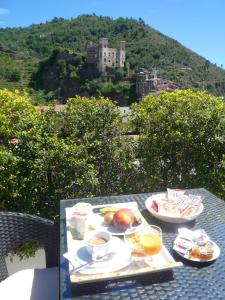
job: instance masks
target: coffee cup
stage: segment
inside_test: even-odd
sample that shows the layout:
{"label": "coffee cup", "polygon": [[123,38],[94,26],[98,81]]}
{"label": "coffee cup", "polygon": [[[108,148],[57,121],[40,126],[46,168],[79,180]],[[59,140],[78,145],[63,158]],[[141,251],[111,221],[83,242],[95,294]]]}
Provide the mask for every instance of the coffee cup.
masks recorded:
{"label": "coffee cup", "polygon": [[84,236],[84,242],[87,250],[92,257],[95,258],[102,256],[106,254],[110,251],[110,245],[112,236],[108,232],[102,231],[93,231],[86,233]]}

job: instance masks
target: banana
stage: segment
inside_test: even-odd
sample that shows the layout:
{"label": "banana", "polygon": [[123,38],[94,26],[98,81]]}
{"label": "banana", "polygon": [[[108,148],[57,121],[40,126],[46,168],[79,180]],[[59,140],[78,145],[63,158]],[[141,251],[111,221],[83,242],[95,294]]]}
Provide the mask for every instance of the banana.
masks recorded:
{"label": "banana", "polygon": [[103,213],[103,215],[109,212],[110,212],[114,213],[120,209],[121,208],[109,206],[108,207],[104,207],[99,210],[102,215]]}

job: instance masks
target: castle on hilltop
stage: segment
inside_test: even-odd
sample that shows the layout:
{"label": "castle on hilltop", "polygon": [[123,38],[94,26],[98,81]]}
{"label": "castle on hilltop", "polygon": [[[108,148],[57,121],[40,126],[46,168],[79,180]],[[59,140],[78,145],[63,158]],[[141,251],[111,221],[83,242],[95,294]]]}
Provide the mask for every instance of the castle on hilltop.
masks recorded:
{"label": "castle on hilltop", "polygon": [[[96,65],[100,73],[106,72],[105,76],[105,80],[111,82],[114,75],[110,73],[108,69],[123,68],[125,61],[125,41],[120,41],[117,46],[117,48],[108,48],[108,38],[99,38],[97,45],[92,42],[88,42],[86,45],[86,61],[87,63]],[[158,77],[159,73],[159,70],[153,69],[154,70],[149,70],[142,68],[137,71],[132,77],[135,81],[135,90],[137,97],[140,101],[147,95],[151,93],[155,94],[159,94],[164,90],[168,91],[172,91],[176,89],[182,88],[177,85],[171,81]]]}
{"label": "castle on hilltop", "polygon": [[87,63],[92,63],[97,65],[99,72],[105,72],[107,67],[110,68],[122,68],[124,67],[125,59],[125,41],[120,41],[117,46],[117,48],[109,48],[108,45],[108,39],[106,38],[100,38],[97,45],[90,42],[87,43],[86,48],[87,53],[86,60]]}

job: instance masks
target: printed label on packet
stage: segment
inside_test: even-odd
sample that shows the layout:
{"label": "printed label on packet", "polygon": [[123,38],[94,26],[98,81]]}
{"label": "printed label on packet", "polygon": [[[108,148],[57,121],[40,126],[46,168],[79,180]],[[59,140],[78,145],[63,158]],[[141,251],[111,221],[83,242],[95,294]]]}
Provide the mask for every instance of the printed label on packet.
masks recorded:
{"label": "printed label on packet", "polygon": [[192,249],[194,242],[193,244],[193,240],[179,236],[178,236],[174,242],[174,250],[176,250],[184,254],[188,253],[188,251]]}
{"label": "printed label on packet", "polygon": [[176,203],[180,202],[180,196],[184,194],[185,192],[185,190],[175,189],[171,189],[167,188],[167,192],[168,202],[171,202]]}
{"label": "printed label on packet", "polygon": [[204,229],[200,229],[193,232],[193,238],[197,245],[202,246],[206,244],[210,239],[210,238],[207,234]]}

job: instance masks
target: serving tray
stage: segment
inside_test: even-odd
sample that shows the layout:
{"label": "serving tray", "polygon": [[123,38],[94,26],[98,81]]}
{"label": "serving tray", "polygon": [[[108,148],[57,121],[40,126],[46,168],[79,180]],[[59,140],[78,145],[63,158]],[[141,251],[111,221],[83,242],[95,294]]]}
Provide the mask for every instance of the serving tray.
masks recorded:
{"label": "serving tray", "polygon": [[[147,262],[143,259],[144,260],[136,259],[132,259],[130,264],[123,268],[117,271],[111,272],[106,272],[99,274],[82,274],[78,272],[71,274],[73,268],[71,264],[69,264],[70,279],[72,283],[82,283],[95,282],[99,281],[116,279],[126,277],[136,276],[146,274],[168,270],[177,267],[184,265],[180,262],[176,262],[167,249],[163,244],[160,253],[152,257],[151,261]],[[81,241],[73,237],[72,232],[69,225],[68,221],[74,209],[70,207],[66,209],[67,235],[67,244],[69,253],[73,253],[74,250]],[[124,207],[134,209],[139,212],[142,219],[142,222],[147,224],[147,221],[143,217],[138,209],[137,202],[128,202],[126,203],[121,203],[105,205],[99,205],[93,206],[93,211],[99,211],[96,209],[103,207],[109,206]],[[90,225],[89,231],[94,228]],[[120,238],[123,239],[123,237],[120,233]]]}

